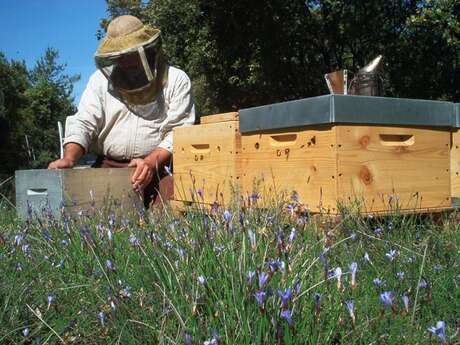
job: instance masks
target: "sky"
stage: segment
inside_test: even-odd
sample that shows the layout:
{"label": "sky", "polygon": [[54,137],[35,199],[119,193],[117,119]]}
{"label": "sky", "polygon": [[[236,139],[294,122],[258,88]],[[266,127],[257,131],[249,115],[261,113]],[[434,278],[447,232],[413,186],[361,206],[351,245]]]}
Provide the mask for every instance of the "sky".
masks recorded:
{"label": "sky", "polygon": [[8,59],[24,60],[29,68],[33,67],[37,59],[43,56],[47,47],[51,47],[57,49],[59,53],[59,62],[67,64],[66,75],[81,74],[81,80],[74,85],[74,92],[75,104],[78,105],[79,100],[89,78],[95,70],[93,56],[98,44],[96,33],[99,28],[99,21],[106,16],[106,0],[0,0],[0,22],[2,26],[0,33],[0,49]]}

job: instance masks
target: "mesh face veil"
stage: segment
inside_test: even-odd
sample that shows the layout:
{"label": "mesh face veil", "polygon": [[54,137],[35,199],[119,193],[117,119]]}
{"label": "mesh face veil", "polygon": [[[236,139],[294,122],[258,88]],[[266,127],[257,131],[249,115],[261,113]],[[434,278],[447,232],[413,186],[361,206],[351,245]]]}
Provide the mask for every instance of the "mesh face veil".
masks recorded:
{"label": "mesh face veil", "polygon": [[167,79],[166,65],[161,47],[161,43],[160,30],[141,25],[141,27],[125,35],[121,35],[114,37],[107,37],[102,43],[95,55],[95,62],[97,67],[105,76],[109,82],[109,91],[115,96],[123,101],[133,105],[137,105],[146,104],[153,101],[158,93],[164,85]]}

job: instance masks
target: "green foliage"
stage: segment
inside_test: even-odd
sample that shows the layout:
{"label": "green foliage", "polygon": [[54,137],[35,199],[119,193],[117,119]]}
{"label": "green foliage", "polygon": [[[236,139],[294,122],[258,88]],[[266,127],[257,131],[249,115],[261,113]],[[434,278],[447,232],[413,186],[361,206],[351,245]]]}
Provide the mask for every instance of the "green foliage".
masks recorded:
{"label": "green foliage", "polygon": [[[426,0],[384,1],[352,1],[326,0],[251,2],[244,1],[204,0],[183,1],[161,0],[149,1],[107,0],[110,17],[130,13],[139,15],[144,21],[160,27],[164,33],[165,48],[172,63],[184,69],[192,77],[199,113],[204,114],[323,94],[327,92],[323,77],[324,73],[344,67],[354,72],[379,54],[383,54],[386,62],[386,96],[460,101],[459,59],[460,4],[457,0],[435,1]],[[105,26],[108,22],[108,18],[103,21]]]}
{"label": "green foliage", "polygon": [[[455,213],[436,222],[426,216],[393,214],[381,219],[345,214],[339,223],[325,217],[313,219],[285,214],[280,208],[260,209],[191,209],[185,216],[175,216],[168,210],[149,215],[123,216],[119,219],[93,207],[74,217],[64,214],[61,219],[52,218],[46,209],[24,221],[15,220],[10,213],[0,219],[1,234],[0,261],[0,343],[11,344],[34,341],[37,337],[57,344],[59,336],[65,343],[184,344],[186,334],[191,336],[192,344],[202,344],[207,340],[220,338],[218,344],[356,344],[385,343],[429,344],[432,338],[427,329],[440,320],[446,321],[446,332],[454,344],[460,304],[460,235]],[[379,295],[386,291],[392,291],[392,306],[385,307]],[[283,310],[292,312],[292,325],[282,316]],[[357,263],[357,272],[353,283],[350,265]],[[267,293],[260,304],[255,296],[262,292]],[[354,314],[345,305],[354,300]],[[283,302],[281,296],[289,287],[291,291]],[[408,295],[409,305],[405,306],[401,298]],[[315,303],[315,293],[321,294],[319,304]],[[374,278],[380,278],[384,283],[377,285]],[[343,272],[338,280],[337,267]]]}
{"label": "green foliage", "polygon": [[0,170],[0,174],[8,175],[20,168],[44,168],[51,160],[56,159],[59,152],[59,142],[57,130],[57,120],[64,121],[66,116],[70,115],[76,111],[71,95],[74,83],[80,77],[76,76],[71,77],[65,74],[65,65],[58,62],[58,52],[52,48],[48,48],[32,69],[28,70],[23,61],[9,61],[0,52],[0,88],[2,96],[0,100],[0,153],[2,157],[2,166]]}

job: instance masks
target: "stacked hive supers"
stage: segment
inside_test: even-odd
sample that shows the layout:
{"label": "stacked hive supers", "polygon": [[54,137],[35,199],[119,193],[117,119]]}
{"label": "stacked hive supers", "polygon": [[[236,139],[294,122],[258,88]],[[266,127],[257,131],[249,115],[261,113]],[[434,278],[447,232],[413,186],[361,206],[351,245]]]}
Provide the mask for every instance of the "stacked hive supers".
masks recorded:
{"label": "stacked hive supers", "polygon": [[[313,212],[325,210],[336,212],[338,203],[347,205],[359,203],[363,212],[386,212],[397,207],[403,210],[428,210],[451,208],[451,197],[456,195],[451,186],[451,142],[456,140],[455,118],[456,110],[454,103],[445,102],[372,97],[328,95],[306,99],[241,110],[237,113],[219,114],[202,118],[201,125],[174,129],[174,165],[175,199],[179,201],[228,204],[234,196],[245,199],[257,193],[261,207],[268,199],[286,197],[295,191],[299,200]],[[452,171],[452,179],[459,175]]]}

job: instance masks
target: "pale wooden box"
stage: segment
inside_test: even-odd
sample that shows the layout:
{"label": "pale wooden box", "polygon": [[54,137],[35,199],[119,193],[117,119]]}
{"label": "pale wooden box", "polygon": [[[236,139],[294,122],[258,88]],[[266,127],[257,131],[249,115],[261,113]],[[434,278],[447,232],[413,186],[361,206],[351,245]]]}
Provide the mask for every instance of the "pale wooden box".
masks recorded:
{"label": "pale wooden box", "polygon": [[230,202],[237,189],[241,174],[239,167],[240,159],[241,136],[239,131],[238,112],[201,117],[201,125],[174,128],[174,173],[174,199],[181,201],[191,201],[211,204],[216,202],[222,205]]}
{"label": "pale wooden box", "polygon": [[133,168],[110,168],[106,169],[84,168],[74,169],[50,170],[45,169],[16,171],[16,204],[19,215],[27,218],[29,204],[33,213],[41,214],[44,208],[49,208],[55,216],[59,216],[62,207],[71,214],[84,213],[93,209],[101,211],[110,206],[112,211],[119,215],[127,215],[142,205],[141,198],[132,190],[130,178]]}
{"label": "pale wooden box", "polygon": [[387,212],[393,209],[408,210],[449,208],[451,204],[450,197],[450,179],[449,158],[450,136],[448,131],[401,127],[345,125],[336,125],[315,129],[303,128],[272,131],[242,136],[242,152],[243,190],[248,193],[260,192],[263,199],[272,196],[278,196],[283,193],[287,196],[293,191],[297,193],[299,200],[314,212],[324,211],[337,212],[337,203],[358,206],[362,212]]}
{"label": "pale wooden box", "polygon": [[358,206],[364,212],[386,212],[396,209],[411,211],[416,210],[437,210],[451,207],[450,146],[450,133],[448,128],[451,123],[450,105],[442,102],[380,98],[336,96],[332,95],[242,110],[238,113],[219,114],[202,118],[202,124],[192,127],[174,129],[174,165],[175,199],[181,201],[228,204],[233,196],[247,200],[249,196],[259,195],[259,206],[265,206],[273,199],[287,199],[293,191],[312,212],[329,211],[337,214],[337,204]]}

